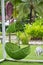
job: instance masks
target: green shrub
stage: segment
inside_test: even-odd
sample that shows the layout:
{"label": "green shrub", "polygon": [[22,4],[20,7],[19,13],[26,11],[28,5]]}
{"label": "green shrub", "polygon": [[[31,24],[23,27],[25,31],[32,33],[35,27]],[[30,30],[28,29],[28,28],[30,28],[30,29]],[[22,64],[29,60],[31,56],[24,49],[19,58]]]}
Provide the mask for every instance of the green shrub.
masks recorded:
{"label": "green shrub", "polygon": [[16,23],[13,23],[9,25],[6,31],[9,33],[14,33],[16,31],[15,26]]}
{"label": "green shrub", "polygon": [[25,31],[24,29],[25,33],[26,33],[31,36],[31,38],[39,39],[37,38],[42,39],[43,37],[43,22],[42,21],[38,21],[37,19],[37,21],[31,24],[26,24],[25,27]]}
{"label": "green shrub", "polygon": [[36,19],[34,23],[31,24],[33,25],[37,25],[35,26],[39,25],[43,25],[43,19],[42,18],[40,19]]}
{"label": "green shrub", "polygon": [[21,23],[23,22],[17,21],[15,22],[14,22],[8,26],[7,31],[8,33],[12,33],[20,31],[23,31],[24,29],[24,25]]}
{"label": "green shrub", "polygon": [[19,39],[20,41],[21,39],[22,44],[26,44],[27,45],[30,39],[29,35],[24,32],[19,32],[21,31],[17,32],[17,36]]}
{"label": "green shrub", "polygon": [[31,31],[31,29],[32,25],[30,24],[25,24],[24,32],[29,35],[30,35]]}

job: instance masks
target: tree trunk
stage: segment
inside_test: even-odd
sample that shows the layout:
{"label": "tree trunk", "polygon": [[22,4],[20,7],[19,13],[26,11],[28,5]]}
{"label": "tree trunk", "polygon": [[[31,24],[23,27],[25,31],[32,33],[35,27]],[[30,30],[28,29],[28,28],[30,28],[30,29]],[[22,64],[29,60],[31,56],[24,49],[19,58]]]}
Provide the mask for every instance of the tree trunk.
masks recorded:
{"label": "tree trunk", "polygon": [[[9,42],[11,42],[11,33],[9,31]],[[10,23],[10,17],[9,19],[9,25]]]}
{"label": "tree trunk", "polygon": [[34,9],[34,5],[32,3],[30,6],[30,23],[35,21],[36,13],[36,11]]}
{"label": "tree trunk", "polygon": [[30,6],[30,24],[32,21],[32,6]]}

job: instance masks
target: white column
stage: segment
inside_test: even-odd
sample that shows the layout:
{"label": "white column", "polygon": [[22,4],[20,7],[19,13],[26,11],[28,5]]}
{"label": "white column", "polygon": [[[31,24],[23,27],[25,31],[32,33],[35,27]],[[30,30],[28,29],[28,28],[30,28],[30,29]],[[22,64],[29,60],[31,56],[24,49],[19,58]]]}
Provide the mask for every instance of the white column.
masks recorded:
{"label": "white column", "polygon": [[2,18],[2,36],[3,40],[2,38],[3,50],[3,58],[6,59],[6,55],[5,48],[5,9],[4,4],[4,0],[1,0],[1,6]]}

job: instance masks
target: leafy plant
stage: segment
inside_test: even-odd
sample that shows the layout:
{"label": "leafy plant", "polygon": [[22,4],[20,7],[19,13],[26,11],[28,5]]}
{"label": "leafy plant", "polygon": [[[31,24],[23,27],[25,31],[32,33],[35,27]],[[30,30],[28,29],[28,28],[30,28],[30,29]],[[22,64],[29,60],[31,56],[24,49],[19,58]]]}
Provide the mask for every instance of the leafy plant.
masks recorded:
{"label": "leafy plant", "polygon": [[28,45],[29,39],[30,41],[30,36],[24,32],[19,32],[21,31],[17,32],[17,36],[19,39],[20,41],[21,39],[22,44],[24,44]]}
{"label": "leafy plant", "polygon": [[15,22],[14,22],[8,26],[7,31],[8,33],[12,33],[20,31],[23,31],[24,29],[24,25],[21,23],[23,22],[17,21]]}
{"label": "leafy plant", "polygon": [[41,20],[36,20],[34,23],[30,24],[26,24],[25,27],[25,31],[27,34],[31,36],[31,38],[38,39],[42,39],[43,37],[43,21]]}
{"label": "leafy plant", "polygon": [[21,48],[17,45],[13,43],[8,43],[10,42],[6,43],[5,48],[6,51],[8,55],[12,58],[17,60],[25,58],[30,52],[30,49],[29,48],[31,47],[27,46],[23,48]]}

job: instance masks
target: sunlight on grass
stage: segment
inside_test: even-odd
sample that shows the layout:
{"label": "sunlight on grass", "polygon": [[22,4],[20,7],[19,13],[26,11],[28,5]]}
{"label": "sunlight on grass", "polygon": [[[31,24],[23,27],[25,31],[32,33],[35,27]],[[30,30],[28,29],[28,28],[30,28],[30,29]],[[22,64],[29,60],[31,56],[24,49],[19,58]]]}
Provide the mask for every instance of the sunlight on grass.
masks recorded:
{"label": "sunlight on grass", "polygon": [[[37,56],[35,52],[35,50],[38,45],[31,45],[30,48],[30,53],[26,58],[26,59],[33,60],[43,60],[43,52],[41,55]],[[43,49],[43,45],[39,45],[42,47]]]}

